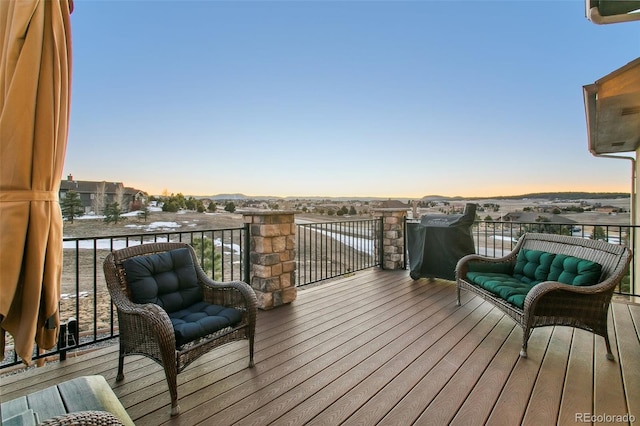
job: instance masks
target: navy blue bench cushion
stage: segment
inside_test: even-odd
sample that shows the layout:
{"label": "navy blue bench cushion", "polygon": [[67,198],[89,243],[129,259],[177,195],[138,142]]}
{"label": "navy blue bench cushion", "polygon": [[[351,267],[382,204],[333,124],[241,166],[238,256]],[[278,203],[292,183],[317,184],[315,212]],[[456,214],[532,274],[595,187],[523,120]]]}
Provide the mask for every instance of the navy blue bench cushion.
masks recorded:
{"label": "navy blue bench cushion", "polygon": [[239,310],[211,304],[204,302],[202,291],[198,283],[194,264],[188,248],[182,248],[146,256],[138,256],[123,261],[123,266],[126,272],[132,302],[141,304],[153,303],[164,309],[170,317],[176,337],[176,345],[179,347],[186,343],[233,325],[241,321],[243,315]]}
{"label": "navy blue bench cushion", "polygon": [[602,271],[602,267],[600,264],[587,260],[571,256],[558,254],[553,261],[551,267],[548,278],[551,281],[556,281],[577,286],[585,286],[597,284],[600,278]]}
{"label": "navy blue bench cushion", "polygon": [[518,307],[523,308],[526,296],[533,286],[542,281],[525,281],[508,274],[480,272],[468,272],[467,279],[471,282],[479,286],[506,301]]}
{"label": "navy blue bench cushion", "polygon": [[232,308],[209,304],[205,302],[199,302],[187,308],[169,314],[175,332],[176,344],[179,347],[184,344],[240,322],[242,318],[242,314],[239,310]]}

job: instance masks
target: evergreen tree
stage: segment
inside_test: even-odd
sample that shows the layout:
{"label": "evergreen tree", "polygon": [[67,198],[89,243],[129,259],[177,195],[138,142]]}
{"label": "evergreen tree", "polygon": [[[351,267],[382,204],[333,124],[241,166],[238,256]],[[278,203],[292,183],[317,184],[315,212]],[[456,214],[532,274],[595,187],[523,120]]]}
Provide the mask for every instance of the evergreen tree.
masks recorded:
{"label": "evergreen tree", "polygon": [[189,197],[185,202],[185,208],[188,210],[196,210],[197,200],[193,197]]}
{"label": "evergreen tree", "polygon": [[166,212],[176,212],[180,210],[180,206],[178,202],[174,199],[169,199],[165,201],[163,205],[162,210]]}
{"label": "evergreen tree", "polygon": [[602,240],[606,241],[607,240],[607,236],[605,231],[603,227],[601,226],[594,226],[593,232],[592,233],[590,237],[590,239],[597,240]]}
{"label": "evergreen tree", "polygon": [[74,222],[74,218],[79,217],[84,213],[83,209],[82,202],[79,195],[76,191],[71,190],[67,192],[65,197],[61,200],[60,205],[62,213],[63,218],[73,223]]}
{"label": "evergreen tree", "polygon": [[214,279],[224,280],[219,276],[222,270],[222,254],[215,249],[211,239],[194,238],[192,241],[192,245],[197,254],[197,256],[202,258],[200,264],[207,275]]}
{"label": "evergreen tree", "polygon": [[163,197],[162,202],[163,200],[163,211],[173,212],[177,212],[181,209],[187,209],[187,201],[183,194],[179,193],[177,194],[172,194],[168,196]]}
{"label": "evergreen tree", "polygon": [[107,204],[104,211],[105,219],[104,217],[104,222],[117,224],[119,220],[124,220],[125,218],[121,216],[122,212],[120,206],[117,202],[113,202]]}
{"label": "evergreen tree", "polygon": [[228,213],[232,213],[235,212],[236,208],[235,203],[231,201],[230,201],[226,203],[224,210],[230,212]]}

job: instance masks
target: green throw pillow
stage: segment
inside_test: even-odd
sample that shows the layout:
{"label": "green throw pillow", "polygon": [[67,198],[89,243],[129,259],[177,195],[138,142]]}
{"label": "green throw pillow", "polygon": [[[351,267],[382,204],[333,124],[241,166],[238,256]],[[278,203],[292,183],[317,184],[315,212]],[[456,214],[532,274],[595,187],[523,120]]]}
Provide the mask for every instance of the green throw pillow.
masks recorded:
{"label": "green throw pillow", "polygon": [[542,251],[525,249],[521,249],[518,254],[514,270],[514,276],[526,282],[539,281],[546,281],[553,261],[555,257],[555,254]]}
{"label": "green throw pillow", "polygon": [[549,280],[577,286],[585,286],[597,284],[601,276],[602,268],[600,264],[587,260],[571,256],[558,254],[553,261],[551,267],[548,278]]}

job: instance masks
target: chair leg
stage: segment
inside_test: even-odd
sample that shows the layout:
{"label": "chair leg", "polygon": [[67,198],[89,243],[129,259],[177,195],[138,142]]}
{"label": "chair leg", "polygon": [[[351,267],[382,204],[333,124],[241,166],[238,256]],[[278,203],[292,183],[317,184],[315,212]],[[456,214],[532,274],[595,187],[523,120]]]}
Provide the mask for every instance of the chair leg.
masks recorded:
{"label": "chair leg", "polygon": [[527,354],[528,340],[530,336],[531,332],[530,329],[524,328],[523,329],[523,340],[522,347],[520,353],[520,357],[525,358],[527,358]]}
{"label": "chair leg", "polygon": [[172,404],[170,415],[171,417],[178,416],[180,413],[180,408],[176,400],[175,403],[173,401]]}
{"label": "chair leg", "polygon": [[607,360],[612,361],[616,360],[615,359],[612,353],[611,347],[608,335],[608,333],[605,333],[603,337],[604,337],[606,346],[607,353],[606,356]]}
{"label": "chair leg", "polygon": [[117,374],[116,379],[117,382],[122,381],[124,378],[124,374],[123,370],[124,366],[124,355],[122,354],[120,354],[118,364],[118,370]]}
{"label": "chair leg", "polygon": [[249,368],[253,368],[255,364],[254,363],[254,336],[252,335],[249,340]]}
{"label": "chair leg", "polygon": [[180,408],[178,404],[177,381],[177,369],[174,363],[168,362],[164,364],[164,368],[167,382],[170,394],[171,402],[171,416],[177,416],[180,412]]}

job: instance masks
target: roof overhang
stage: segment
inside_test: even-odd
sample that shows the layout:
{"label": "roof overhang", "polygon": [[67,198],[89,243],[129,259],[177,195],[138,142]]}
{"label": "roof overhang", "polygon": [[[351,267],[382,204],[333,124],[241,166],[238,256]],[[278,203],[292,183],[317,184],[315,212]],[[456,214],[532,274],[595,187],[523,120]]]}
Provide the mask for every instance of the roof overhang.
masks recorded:
{"label": "roof overhang", "polygon": [[586,14],[587,18],[592,22],[596,24],[606,24],[631,21],[640,20],[640,0],[585,0]]}
{"label": "roof overhang", "polygon": [[587,128],[589,151],[595,155],[628,152],[635,152],[640,145],[640,57],[633,61],[598,80],[593,84],[583,86],[584,99]]}

